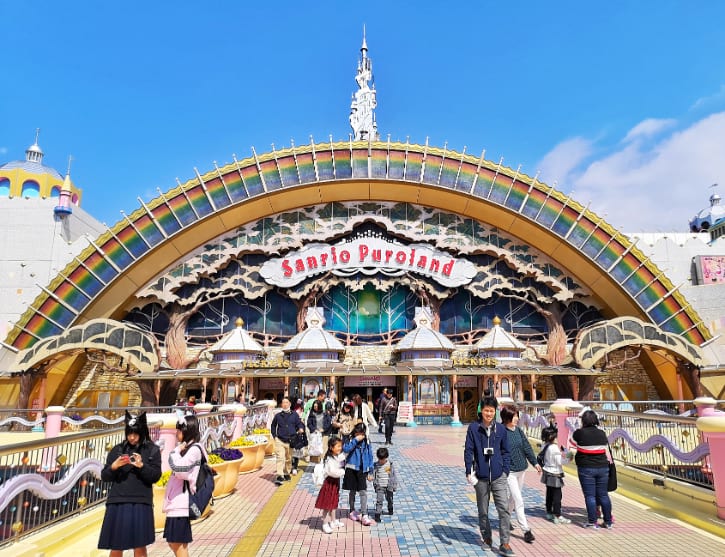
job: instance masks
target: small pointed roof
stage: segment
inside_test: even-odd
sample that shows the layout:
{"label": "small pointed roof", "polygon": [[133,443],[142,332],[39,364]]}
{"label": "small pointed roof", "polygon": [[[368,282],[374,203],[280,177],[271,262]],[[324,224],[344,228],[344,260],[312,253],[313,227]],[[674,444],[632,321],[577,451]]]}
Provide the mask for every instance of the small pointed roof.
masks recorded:
{"label": "small pointed roof", "polygon": [[474,347],[480,351],[494,351],[499,350],[518,351],[523,352],[527,347],[500,326],[501,320],[497,315],[493,320],[493,326],[489,332],[488,331]]}
{"label": "small pointed roof", "polygon": [[236,328],[226,334],[209,349],[212,354],[223,353],[264,353],[263,347],[255,340],[251,336],[243,327],[244,321],[238,317],[235,323]]}
{"label": "small pointed roof", "polygon": [[325,323],[324,312],[323,308],[311,307],[307,309],[305,322],[308,327],[290,339],[283,347],[283,352],[318,351],[335,351],[340,352],[344,351],[344,345],[333,335],[322,328]]}
{"label": "small pointed roof", "polygon": [[430,308],[426,307],[417,307],[415,310],[415,318],[416,328],[406,334],[398,343],[394,350],[397,351],[424,350],[445,350],[451,352],[456,348],[452,341],[438,331],[432,328],[433,317]]}

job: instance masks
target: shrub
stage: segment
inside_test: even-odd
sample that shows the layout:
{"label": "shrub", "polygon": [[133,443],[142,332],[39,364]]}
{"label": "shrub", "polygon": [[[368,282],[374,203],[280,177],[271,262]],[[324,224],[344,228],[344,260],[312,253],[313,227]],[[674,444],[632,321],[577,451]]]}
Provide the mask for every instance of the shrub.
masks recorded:
{"label": "shrub", "polygon": [[159,479],[154,485],[161,487],[165,487],[166,486],[168,482],[172,472],[170,470],[162,473],[161,477]]}

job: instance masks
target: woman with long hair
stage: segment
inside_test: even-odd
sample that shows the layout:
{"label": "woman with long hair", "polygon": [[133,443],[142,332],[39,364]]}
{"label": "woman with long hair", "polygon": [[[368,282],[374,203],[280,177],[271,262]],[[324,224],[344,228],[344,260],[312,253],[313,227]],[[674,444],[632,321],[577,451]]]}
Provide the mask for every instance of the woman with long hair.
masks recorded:
{"label": "woman with long hair", "polygon": [[176,425],[177,446],[169,455],[169,463],[172,473],[167,484],[163,509],[166,514],[166,519],[163,536],[176,557],[188,557],[188,544],[192,541],[192,533],[189,512],[189,492],[194,492],[196,488],[196,482],[202,461],[207,456],[205,450],[200,443],[200,433],[198,420],[195,415],[185,415]]}
{"label": "woman with long hair", "polygon": [[162,476],[160,450],[150,438],[145,412],[135,417],[126,410],[125,417],[125,440],[112,448],[107,457],[106,464],[101,473],[102,480],[113,482],[109,491],[106,503],[106,509],[99,539],[98,549],[110,549],[110,557],[121,557],[125,549],[133,549],[135,557],[145,557],[147,553],[146,546],[154,542],[155,537],[153,511],[153,484]]}

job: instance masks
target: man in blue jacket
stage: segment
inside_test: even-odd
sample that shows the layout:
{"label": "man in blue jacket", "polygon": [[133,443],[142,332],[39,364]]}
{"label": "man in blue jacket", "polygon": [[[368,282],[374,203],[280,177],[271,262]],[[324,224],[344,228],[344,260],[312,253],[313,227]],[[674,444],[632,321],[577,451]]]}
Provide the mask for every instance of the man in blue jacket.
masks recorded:
{"label": "man in blue jacket", "polygon": [[498,512],[500,540],[499,553],[505,556],[515,555],[509,544],[511,524],[510,513],[508,509],[508,475],[510,471],[510,456],[507,432],[502,424],[495,422],[497,400],[492,397],[484,397],[481,402],[480,420],[468,426],[465,444],[464,459],[468,482],[475,487],[478,513],[479,525],[484,544],[492,548],[492,534],[488,514],[490,496],[493,495],[494,503]]}
{"label": "man in blue jacket", "polygon": [[282,399],[281,406],[282,410],[274,416],[270,428],[275,444],[276,466],[276,479],[275,483],[280,486],[283,482],[291,480],[292,459],[290,443],[293,437],[298,433],[303,433],[305,430],[299,414],[291,410],[291,400],[287,395]]}

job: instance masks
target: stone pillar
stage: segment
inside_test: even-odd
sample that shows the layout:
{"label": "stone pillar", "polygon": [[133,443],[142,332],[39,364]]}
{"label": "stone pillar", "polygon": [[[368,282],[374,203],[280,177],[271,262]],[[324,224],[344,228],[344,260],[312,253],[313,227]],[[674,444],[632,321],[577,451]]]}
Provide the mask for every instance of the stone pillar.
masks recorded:
{"label": "stone pillar", "polygon": [[457,403],[458,401],[457,375],[452,375],[452,392],[453,416],[452,421],[450,425],[453,427],[462,427],[462,424],[460,420]]}
{"label": "stone pillar", "polygon": [[244,426],[244,419],[247,412],[247,408],[243,405],[238,404],[229,407],[225,407],[224,410],[229,410],[233,411],[234,415],[234,428],[232,436],[232,442],[240,437],[245,435]]}
{"label": "stone pillar", "polygon": [[[59,406],[51,406],[46,408],[45,435],[45,439],[55,438],[59,436],[61,429],[62,417],[66,408]],[[54,471],[58,469],[58,465],[64,462],[57,462],[58,454],[58,447],[54,446],[43,449],[41,460],[40,471],[45,472]]]}
{"label": "stone pillar", "polygon": [[[406,427],[417,427],[417,424],[415,420],[413,400],[413,375],[409,373],[407,380],[407,400],[411,406],[411,411],[409,417],[409,419],[406,423]],[[400,404],[400,397],[398,401]]]}
{"label": "stone pillar", "polygon": [[725,413],[715,409],[716,400],[706,397],[702,397],[694,400],[698,412],[697,427],[710,447],[709,464],[712,472],[718,518],[725,519]]}
{"label": "stone pillar", "polygon": [[570,433],[566,421],[571,410],[580,410],[584,407],[580,403],[571,399],[558,399],[550,405],[550,411],[555,417],[558,430],[558,436],[557,441],[560,447],[568,448]]}
{"label": "stone pillar", "polygon": [[161,448],[161,457],[162,473],[170,470],[168,462],[170,453],[174,450],[177,444],[176,427],[178,417],[176,413],[168,413],[161,415],[161,420],[162,422],[159,433],[159,439],[158,443]]}

